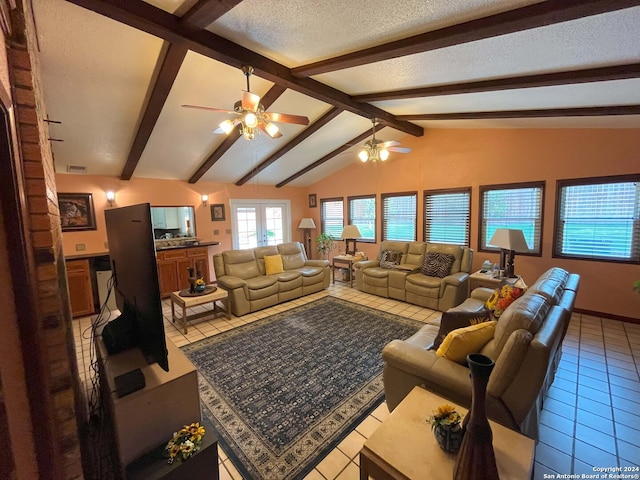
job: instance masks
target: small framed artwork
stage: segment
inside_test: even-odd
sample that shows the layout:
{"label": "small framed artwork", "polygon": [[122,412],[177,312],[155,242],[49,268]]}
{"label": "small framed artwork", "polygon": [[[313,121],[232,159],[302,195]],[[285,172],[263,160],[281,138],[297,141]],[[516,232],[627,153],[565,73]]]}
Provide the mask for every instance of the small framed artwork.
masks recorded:
{"label": "small framed artwork", "polygon": [[317,201],[316,194],[310,194],[309,197],[309,207],[312,208],[316,208],[317,206]]}
{"label": "small framed artwork", "polygon": [[97,230],[92,194],[88,193],[59,193],[58,198],[62,231],[70,231],[93,230]]}
{"label": "small framed artwork", "polygon": [[225,219],[225,208],[224,204],[213,204],[210,206],[211,212],[211,220],[214,221],[224,221]]}

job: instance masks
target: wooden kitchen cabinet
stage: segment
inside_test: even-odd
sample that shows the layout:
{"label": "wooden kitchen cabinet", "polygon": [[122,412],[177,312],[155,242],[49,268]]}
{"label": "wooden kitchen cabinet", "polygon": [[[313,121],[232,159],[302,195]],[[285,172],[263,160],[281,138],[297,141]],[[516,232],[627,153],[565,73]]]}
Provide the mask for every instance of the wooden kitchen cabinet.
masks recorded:
{"label": "wooden kitchen cabinet", "polygon": [[161,295],[164,297],[170,296],[171,292],[189,288],[189,276],[188,267],[196,268],[200,265],[205,282],[209,284],[209,273],[207,251],[207,247],[193,247],[191,248],[173,249],[157,252],[158,273]]}
{"label": "wooden kitchen cabinet", "polygon": [[80,260],[71,260],[66,262],[66,268],[72,317],[76,317],[86,315],[92,315],[94,311],[93,293],[89,260],[84,259]]}

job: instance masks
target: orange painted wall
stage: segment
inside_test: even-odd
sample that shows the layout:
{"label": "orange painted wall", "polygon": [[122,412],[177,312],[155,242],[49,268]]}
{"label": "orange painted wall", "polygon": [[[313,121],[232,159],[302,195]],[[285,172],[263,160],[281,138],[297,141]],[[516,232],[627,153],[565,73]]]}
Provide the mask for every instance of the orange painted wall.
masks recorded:
{"label": "orange painted wall", "polygon": [[[421,239],[423,226],[422,190],[472,186],[471,247],[475,249],[474,269],[478,269],[485,258],[497,262],[497,255],[477,251],[479,192],[479,185],[545,180],[545,191],[542,257],[516,256],[516,272],[531,284],[543,272],[554,265],[581,274],[581,283],[576,306],[581,309],[640,319],[640,296],[631,290],[632,281],[640,278],[640,266],[590,261],[552,259],[552,247],[556,180],[560,179],[640,173],[640,129],[555,129],[551,130],[519,129],[428,129],[420,139],[408,136],[402,139],[403,146],[412,147],[412,152],[404,155],[394,154],[388,162],[374,164],[357,162],[310,187],[308,192],[317,194],[318,206],[322,198],[344,196],[346,220],[346,196],[377,193],[394,192],[417,191],[419,200],[418,213],[418,234]],[[371,259],[378,253],[378,244],[358,243],[358,249],[366,252]],[[319,227],[320,208],[309,209],[309,213]]]}

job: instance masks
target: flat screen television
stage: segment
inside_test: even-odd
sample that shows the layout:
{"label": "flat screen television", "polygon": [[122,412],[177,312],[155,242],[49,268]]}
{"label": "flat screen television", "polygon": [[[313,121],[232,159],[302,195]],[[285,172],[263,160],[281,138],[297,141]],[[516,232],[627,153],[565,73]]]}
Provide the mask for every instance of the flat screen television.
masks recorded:
{"label": "flat screen television", "polygon": [[105,210],[105,216],[110,262],[113,277],[116,302],[121,315],[105,325],[101,336],[110,354],[136,347],[144,354],[148,363],[157,363],[164,371],[169,371],[168,356],[164,327],[151,215],[150,204],[146,203],[124,207]]}

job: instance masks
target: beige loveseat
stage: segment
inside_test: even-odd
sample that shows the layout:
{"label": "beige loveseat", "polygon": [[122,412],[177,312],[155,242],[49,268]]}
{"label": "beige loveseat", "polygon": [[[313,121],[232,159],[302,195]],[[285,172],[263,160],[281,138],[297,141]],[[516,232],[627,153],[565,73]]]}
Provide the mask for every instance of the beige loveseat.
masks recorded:
{"label": "beige loveseat", "polygon": [[[218,286],[228,291],[232,312],[238,317],[273,305],[328,288],[330,280],[330,265],[328,260],[308,260],[303,245],[299,242],[292,242],[278,245],[239,250],[230,250],[213,255],[213,262]],[[266,275],[264,256],[281,255],[283,272]]]}
{"label": "beige loveseat", "polygon": [[[382,241],[377,259],[355,263],[356,279],[356,289],[384,297],[396,299],[436,310],[444,311],[462,303],[468,296],[469,275],[471,271],[473,258],[473,249],[457,245],[417,242]],[[421,273],[422,266],[427,253],[438,253],[452,255],[453,261],[448,273],[442,278]],[[398,266],[384,268],[381,264],[381,257],[385,251],[401,252],[402,256]]]}
{"label": "beige loveseat", "polygon": [[[552,268],[539,277],[523,295],[506,308],[497,321],[494,336],[479,352],[494,360],[495,366],[489,379],[486,401],[489,418],[537,440],[539,419],[543,401],[552,382],[561,357],[561,344],[568,327],[579,283],[579,276],[558,268]],[[439,331],[439,322],[435,321],[426,325],[407,340],[394,340],[385,346],[382,353],[384,363],[384,387],[388,408],[392,411],[415,386],[421,386],[468,408],[471,402],[471,386],[469,370],[466,366],[436,355],[435,350],[429,349]],[[493,291],[484,287],[473,290],[471,297],[453,311],[480,312]]]}

